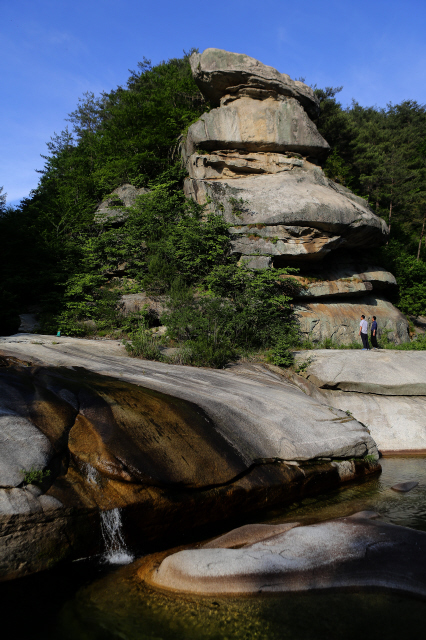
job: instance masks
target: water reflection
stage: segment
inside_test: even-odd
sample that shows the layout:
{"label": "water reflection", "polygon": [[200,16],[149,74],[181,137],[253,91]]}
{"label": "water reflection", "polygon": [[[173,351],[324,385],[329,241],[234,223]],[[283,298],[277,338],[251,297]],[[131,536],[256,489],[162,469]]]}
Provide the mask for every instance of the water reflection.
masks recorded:
{"label": "water reflection", "polygon": [[[422,457],[408,457],[404,458],[381,458],[382,475],[367,480],[363,483],[346,486],[314,498],[307,498],[282,511],[275,510],[267,515],[264,521],[275,523],[294,520],[317,521],[350,515],[356,511],[369,510],[377,511],[383,520],[390,523],[426,531],[426,459]],[[412,480],[418,481],[419,485],[407,493],[398,493],[390,489],[394,484]]]}
{"label": "water reflection", "polygon": [[[67,640],[119,640],[288,640],[354,639],[385,637],[389,640],[405,637],[409,628],[411,635],[424,634],[425,603],[402,595],[365,591],[361,593],[325,592],[275,595],[267,597],[251,597],[205,598],[189,596],[173,596],[151,590],[137,580],[135,576],[140,560],[132,565],[123,568],[80,590],[75,598],[67,603],[56,622],[52,637]],[[382,459],[383,474],[360,484],[350,485],[322,496],[306,499],[284,510],[271,512],[263,521],[274,523],[292,520],[315,521],[348,515],[360,510],[376,510],[385,521],[426,531],[426,459],[420,458]],[[408,494],[392,492],[391,485],[415,479],[420,484]]]}

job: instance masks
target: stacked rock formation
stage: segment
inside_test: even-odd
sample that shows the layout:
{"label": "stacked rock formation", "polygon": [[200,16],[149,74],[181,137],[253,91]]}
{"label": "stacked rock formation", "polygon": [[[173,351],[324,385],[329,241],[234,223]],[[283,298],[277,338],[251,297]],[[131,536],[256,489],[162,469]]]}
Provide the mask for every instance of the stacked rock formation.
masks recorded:
{"label": "stacked rock formation", "polygon": [[[303,302],[298,309],[302,331],[316,340],[332,337],[341,342],[350,342],[356,337],[360,314],[375,315],[386,314],[387,328],[396,342],[408,340],[407,321],[392,305],[382,298],[382,290],[396,285],[393,276],[379,268],[354,263],[350,251],[357,253],[383,244],[389,235],[385,221],[376,216],[364,200],[326,177],[320,166],[330,149],[312,121],[319,112],[319,103],[311,88],[246,55],[208,48],[201,54],[193,54],[190,59],[193,76],[201,91],[214,107],[189,128],[182,146],[183,159],[189,174],[184,187],[187,196],[217,212],[221,212],[231,226],[233,252],[240,256],[240,262],[250,268],[278,267],[295,264],[308,282],[325,283],[324,287],[309,287],[302,291]],[[342,297],[348,298],[348,320],[340,306],[329,317],[323,303],[337,298],[342,307]],[[326,273],[321,265],[326,256]],[[342,254],[345,262],[342,273]],[[322,297],[320,306],[316,297]]]}

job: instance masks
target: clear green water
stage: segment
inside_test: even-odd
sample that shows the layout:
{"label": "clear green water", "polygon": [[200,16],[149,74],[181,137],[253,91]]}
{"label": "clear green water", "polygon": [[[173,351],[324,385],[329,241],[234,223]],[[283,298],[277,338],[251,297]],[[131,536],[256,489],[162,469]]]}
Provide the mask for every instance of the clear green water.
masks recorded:
{"label": "clear green water", "polygon": [[[372,638],[401,639],[412,637],[426,638],[426,603],[403,595],[368,591],[354,592],[317,592],[256,597],[211,598],[171,596],[150,590],[134,577],[140,560],[132,565],[114,570],[91,563],[74,563],[72,567],[15,582],[0,593],[0,601],[4,609],[2,621],[12,620],[15,631],[10,638],[81,640],[276,640],[367,639]],[[378,511],[385,521],[426,531],[426,458],[395,458],[383,459],[383,474],[358,485],[351,485],[322,496],[306,499],[284,510],[269,513],[263,520],[272,523],[297,520],[307,522],[343,516],[365,509]],[[405,495],[389,489],[394,483],[417,479],[420,485]]]}
{"label": "clear green water", "polygon": [[[378,512],[384,521],[398,525],[426,531],[426,457],[402,457],[400,458],[384,458],[380,460],[382,467],[382,473],[362,483],[352,484],[316,497],[307,498],[283,511],[275,511],[268,514],[265,521],[273,523],[288,521],[317,521],[350,515],[358,511],[369,510]],[[419,485],[407,493],[394,492],[391,488],[394,484],[412,480],[418,481]]]}

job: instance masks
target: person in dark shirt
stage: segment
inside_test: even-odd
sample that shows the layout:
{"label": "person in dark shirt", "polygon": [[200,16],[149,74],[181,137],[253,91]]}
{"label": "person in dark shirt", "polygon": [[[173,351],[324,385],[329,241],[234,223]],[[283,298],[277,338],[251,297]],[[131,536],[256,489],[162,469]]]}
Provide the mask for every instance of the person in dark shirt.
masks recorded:
{"label": "person in dark shirt", "polygon": [[378,348],[377,337],[377,325],[376,316],[372,316],[371,333],[371,343],[373,348]]}

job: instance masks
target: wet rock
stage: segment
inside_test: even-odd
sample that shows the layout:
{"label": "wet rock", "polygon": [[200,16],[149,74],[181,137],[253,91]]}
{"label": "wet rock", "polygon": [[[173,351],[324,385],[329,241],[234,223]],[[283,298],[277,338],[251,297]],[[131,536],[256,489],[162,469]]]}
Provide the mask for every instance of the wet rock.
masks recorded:
{"label": "wet rock", "polygon": [[349,516],[349,518],[358,519],[376,519],[380,517],[380,514],[374,511],[366,510],[362,510],[364,511],[356,512],[356,513]]}
{"label": "wet rock", "polygon": [[49,463],[54,451],[47,437],[28,419],[8,410],[0,407],[0,487],[16,487],[24,481],[24,472],[33,469],[43,469]]}
{"label": "wet rock", "polygon": [[249,546],[259,541],[262,541],[274,537],[299,525],[299,523],[286,523],[281,525],[261,524],[251,524],[242,526],[211,541],[202,545],[203,549],[224,548],[237,548]]}
{"label": "wet rock", "polygon": [[426,533],[362,518],[348,518],[330,521],[308,526],[297,526],[285,532],[238,549],[220,548],[209,548],[186,550],[167,556],[147,580],[150,584],[165,589],[195,594],[230,594],[280,592],[330,588],[355,587],[376,587],[396,589],[424,596],[426,592],[425,568]]}
{"label": "wet rock", "polygon": [[[128,357],[120,343],[114,342],[65,338],[53,345],[50,336],[38,336],[37,342],[26,336],[14,336],[8,340],[2,338],[0,351],[5,362],[14,360],[0,371],[11,392],[7,396],[9,411],[16,399],[48,440],[55,454],[50,463],[52,473],[41,494],[36,488],[3,490],[0,500],[0,539],[2,526],[9,527],[10,517],[26,517],[27,530],[34,529],[34,538],[42,539],[44,530],[56,548],[52,562],[56,562],[61,548],[69,558],[69,543],[62,538],[68,528],[63,514],[73,508],[76,515],[84,511],[94,516],[99,510],[123,509],[123,523],[128,523],[127,537],[136,545],[185,535],[194,527],[207,526],[278,504],[282,504],[380,470],[375,444],[365,428],[343,412],[332,410],[308,397],[280,376],[260,366],[247,365],[219,371],[150,362]],[[20,575],[42,565],[42,559],[35,565],[26,560]],[[30,548],[15,551],[22,560]],[[25,354],[26,366],[15,364]],[[43,513],[51,520],[33,520]],[[52,525],[62,518],[60,532]],[[355,458],[346,465],[340,458]],[[29,535],[18,538],[24,544]],[[10,575],[16,575],[14,563]]]}
{"label": "wet rock", "polygon": [[409,491],[416,487],[419,483],[416,481],[406,481],[408,482],[399,483],[391,487],[391,489],[398,492],[402,492],[404,493]]}

